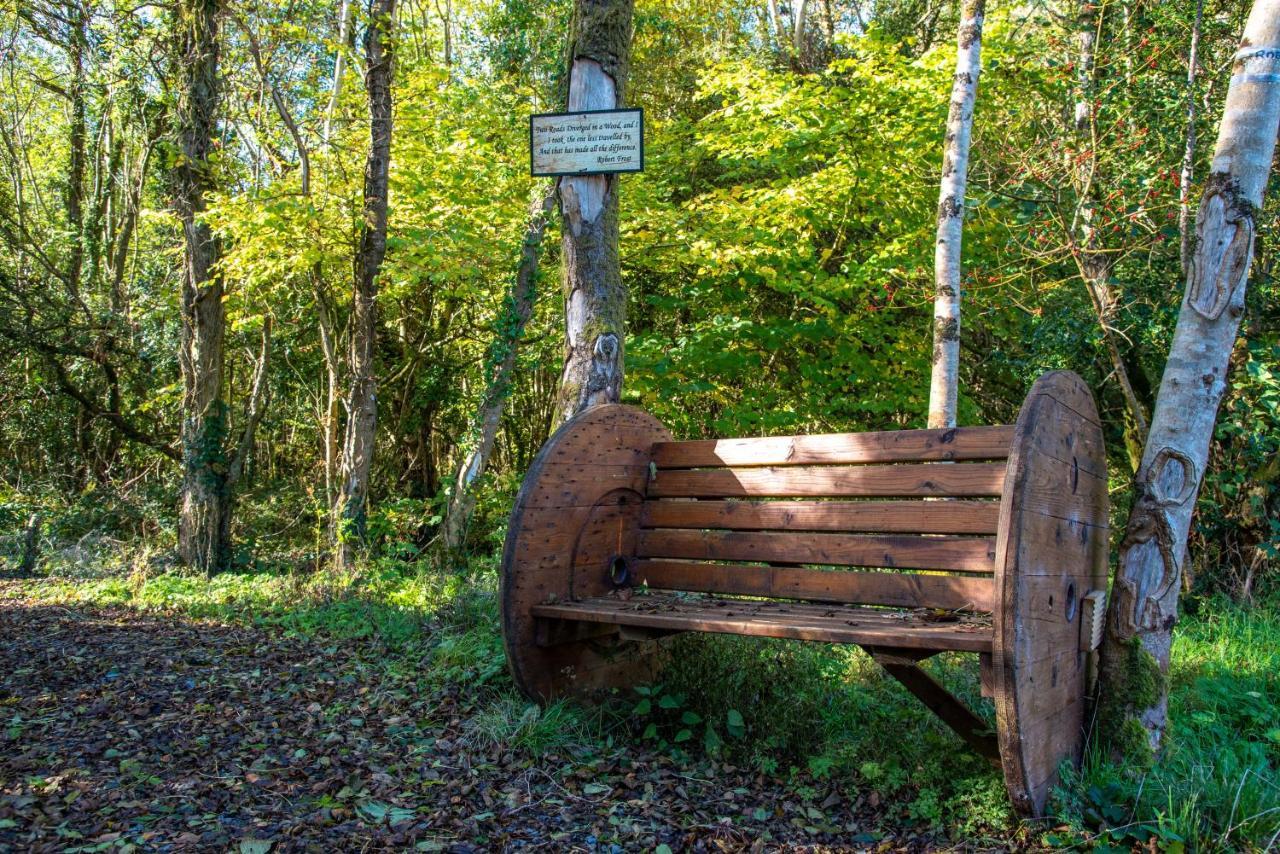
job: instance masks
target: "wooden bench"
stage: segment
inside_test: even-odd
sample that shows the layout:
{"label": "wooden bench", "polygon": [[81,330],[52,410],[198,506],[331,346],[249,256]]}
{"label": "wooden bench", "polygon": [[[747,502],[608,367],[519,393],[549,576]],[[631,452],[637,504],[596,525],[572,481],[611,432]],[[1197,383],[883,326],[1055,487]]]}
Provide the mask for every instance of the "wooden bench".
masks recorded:
{"label": "wooden bench", "polygon": [[[1061,761],[1080,759],[1087,675],[1100,632],[1108,558],[1108,495],[1103,441],[1093,398],[1079,376],[1053,371],[1036,381],[1013,426],[677,442],[656,418],[629,406],[594,407],[566,424],[546,443],[529,470],[513,510],[503,559],[501,604],[507,658],[519,689],[538,701],[655,681],[672,633],[700,631],[859,645],[980,753],[1002,767],[1012,802],[1022,813],[1041,815]],[[979,655],[983,695],[995,700],[995,731],[919,666],[921,661],[944,650]]]}

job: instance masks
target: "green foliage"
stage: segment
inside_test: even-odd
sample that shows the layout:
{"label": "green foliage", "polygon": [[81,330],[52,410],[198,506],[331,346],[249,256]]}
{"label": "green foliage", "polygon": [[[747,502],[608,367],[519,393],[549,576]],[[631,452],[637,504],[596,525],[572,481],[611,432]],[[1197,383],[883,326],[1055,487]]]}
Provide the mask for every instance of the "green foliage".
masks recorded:
{"label": "green foliage", "polygon": [[1163,754],[1147,772],[1135,775],[1130,767],[1111,765],[1103,745],[1089,751],[1082,775],[1059,790],[1063,813],[1076,828],[1076,835],[1061,837],[1062,844],[1076,844],[1083,839],[1125,848],[1138,842],[1162,850],[1265,849],[1280,831],[1280,753],[1276,739],[1280,718],[1280,625],[1275,602],[1247,611],[1221,598],[1190,602],[1197,616],[1184,620],[1175,634],[1171,672],[1169,722]]}
{"label": "green foliage", "polygon": [[1232,383],[1219,413],[1209,470],[1200,491],[1193,549],[1193,575],[1199,588],[1209,591],[1221,591],[1237,597],[1273,594],[1280,567],[1280,435],[1280,345],[1273,334],[1265,334],[1248,344],[1241,368],[1234,372]]}

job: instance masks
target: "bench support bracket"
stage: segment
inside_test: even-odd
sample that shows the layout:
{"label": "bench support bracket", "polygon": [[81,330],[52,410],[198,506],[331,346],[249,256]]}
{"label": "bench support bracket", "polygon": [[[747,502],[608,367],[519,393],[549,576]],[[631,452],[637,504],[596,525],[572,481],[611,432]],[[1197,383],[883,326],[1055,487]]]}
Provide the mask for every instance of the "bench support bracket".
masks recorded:
{"label": "bench support bracket", "polygon": [[885,671],[897,680],[949,726],[973,749],[996,766],[1001,765],[998,742],[989,725],[919,666],[919,662],[938,653],[934,651],[869,646],[864,648]]}

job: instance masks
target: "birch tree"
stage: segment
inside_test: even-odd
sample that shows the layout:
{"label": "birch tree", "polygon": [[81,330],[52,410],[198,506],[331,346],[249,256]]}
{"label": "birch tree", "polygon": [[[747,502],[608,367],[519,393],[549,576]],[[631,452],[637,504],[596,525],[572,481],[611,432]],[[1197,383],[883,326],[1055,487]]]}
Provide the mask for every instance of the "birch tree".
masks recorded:
{"label": "birch tree", "polygon": [[348,419],[343,451],[342,478],[337,531],[339,565],[350,566],[355,558],[355,544],[365,533],[369,481],[376,434],[377,410],[375,359],[377,319],[377,279],[386,251],[389,173],[392,126],[393,32],[395,0],[371,0],[370,20],[365,38],[366,67],[365,76],[370,115],[370,140],[365,165],[363,215],[355,264],[349,359],[350,391],[348,401]]}
{"label": "birch tree", "polygon": [[1254,248],[1256,213],[1262,204],[1280,124],[1280,0],[1258,0],[1252,7],[1234,61],[1218,138],[1196,219],[1196,233],[1183,300],[1135,484],[1135,496],[1120,549],[1101,660],[1100,725],[1111,735],[1114,751],[1137,760],[1149,760],[1159,748],[1166,723],[1170,653],[1191,518],[1207,462],[1219,405],[1226,388],[1229,364],[1244,309],[1246,285]]}
{"label": "birch tree", "polygon": [[[562,214],[562,246],[566,323],[566,349],[557,409],[564,420],[594,405],[619,401],[623,377],[626,292],[621,279],[619,257],[617,175],[593,175],[564,177],[558,184]],[[571,61],[567,111],[615,109],[624,103],[632,34],[633,0],[575,0],[571,34]]]}
{"label": "birch tree", "polygon": [[981,67],[981,43],[985,0],[964,0],[957,40],[957,60],[948,116],[937,218],[935,253],[935,293],[932,370],[927,424],[931,428],[955,427],[956,423],[961,312],[961,277],[962,235],[969,155],[974,108]]}

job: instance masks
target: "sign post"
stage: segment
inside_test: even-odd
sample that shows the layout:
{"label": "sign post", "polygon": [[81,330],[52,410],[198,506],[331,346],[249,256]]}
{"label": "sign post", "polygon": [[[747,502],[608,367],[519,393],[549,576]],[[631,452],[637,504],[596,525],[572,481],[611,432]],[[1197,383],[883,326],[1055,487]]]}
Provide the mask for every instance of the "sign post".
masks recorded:
{"label": "sign post", "polygon": [[643,171],[643,111],[639,109],[625,109],[530,115],[530,160],[531,176],[538,177],[605,174]]}

